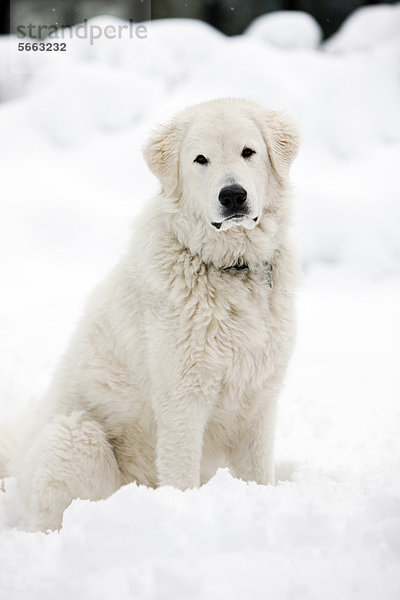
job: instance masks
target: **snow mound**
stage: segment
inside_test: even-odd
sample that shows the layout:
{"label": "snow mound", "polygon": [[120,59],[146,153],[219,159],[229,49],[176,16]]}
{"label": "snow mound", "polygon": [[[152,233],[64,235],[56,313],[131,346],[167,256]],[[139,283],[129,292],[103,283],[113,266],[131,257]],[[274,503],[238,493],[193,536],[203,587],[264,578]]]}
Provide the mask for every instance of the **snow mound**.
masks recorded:
{"label": "snow mound", "polygon": [[[160,598],[211,600],[271,597],[275,599],[320,597],[322,589],[326,599],[351,598],[356,588],[358,597],[373,598],[381,595],[387,600],[394,600],[400,592],[396,560],[399,551],[396,501],[398,492],[396,486],[382,486],[372,481],[368,483],[368,491],[357,483],[336,482],[320,474],[300,473],[297,483],[281,482],[277,487],[248,484],[232,479],[226,471],[221,471],[202,489],[183,493],[171,488],[153,490],[132,485],[122,488],[108,500],[94,503],[76,500],[65,513],[63,528],[59,534],[26,534],[15,530],[4,533],[0,552],[3,590],[18,589],[18,598],[39,597],[44,600],[56,597],[62,600],[73,597],[98,600],[116,597],[120,600]],[[377,521],[376,517],[383,512],[387,515],[385,521]],[[384,551],[385,561],[380,563]]]}
{"label": "snow mound", "polygon": [[330,38],[324,45],[324,49],[336,53],[340,53],[371,50],[382,44],[389,44],[393,42],[399,41],[400,31],[400,3],[393,5],[374,6],[362,7],[352,13],[349,17],[343,24],[337,33]]}
{"label": "snow mound", "polygon": [[313,49],[318,47],[322,38],[322,30],[319,24],[310,14],[300,11],[278,11],[258,17],[250,24],[245,33],[262,41],[282,49]]}

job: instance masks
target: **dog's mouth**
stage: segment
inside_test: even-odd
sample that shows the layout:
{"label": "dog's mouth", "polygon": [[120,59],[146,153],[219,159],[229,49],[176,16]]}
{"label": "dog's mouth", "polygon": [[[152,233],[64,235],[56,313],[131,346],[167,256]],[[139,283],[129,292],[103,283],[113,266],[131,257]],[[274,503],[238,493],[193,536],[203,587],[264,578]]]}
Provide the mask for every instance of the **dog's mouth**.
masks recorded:
{"label": "dog's mouth", "polygon": [[[246,214],[242,213],[237,213],[232,215],[231,215],[220,222],[212,222],[211,225],[217,229],[220,229],[222,225],[224,222],[234,220],[234,221],[239,223],[248,217]],[[258,220],[258,217],[256,217],[251,220],[255,222],[256,224]]]}

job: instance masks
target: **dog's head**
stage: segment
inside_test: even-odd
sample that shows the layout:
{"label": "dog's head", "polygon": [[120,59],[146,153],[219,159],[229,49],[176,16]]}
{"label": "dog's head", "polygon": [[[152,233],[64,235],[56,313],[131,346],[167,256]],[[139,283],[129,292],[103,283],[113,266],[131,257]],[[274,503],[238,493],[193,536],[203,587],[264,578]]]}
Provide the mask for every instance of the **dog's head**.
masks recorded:
{"label": "dog's head", "polygon": [[248,100],[220,99],[190,107],[177,115],[169,124],[161,125],[153,132],[144,148],[144,155],[150,169],[160,180],[164,193],[180,202],[186,213],[203,219],[218,232],[239,227],[250,229],[255,228],[272,201],[272,180],[279,185],[287,181],[290,164],[297,154],[298,144],[298,133],[292,120],[285,114],[266,109]]}

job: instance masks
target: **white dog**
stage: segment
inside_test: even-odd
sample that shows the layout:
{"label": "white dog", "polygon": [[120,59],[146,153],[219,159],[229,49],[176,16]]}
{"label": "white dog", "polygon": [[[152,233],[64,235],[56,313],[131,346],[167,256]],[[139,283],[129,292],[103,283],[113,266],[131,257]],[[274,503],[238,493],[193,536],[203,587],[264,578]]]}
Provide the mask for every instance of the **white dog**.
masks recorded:
{"label": "white dog", "polygon": [[298,149],[298,135],[292,121],[283,114],[268,110],[248,100],[220,99],[190,107],[153,132],[143,151],[148,166],[161,182],[162,190],[138,222],[130,249],[107,278],[93,293],[75,336],[61,362],[51,387],[20,443],[11,471],[16,475],[33,531],[61,527],[63,512],[75,497],[96,500],[109,496],[123,484],[133,481],[150,486],[171,485],[184,490],[205,483],[219,466],[228,466],[235,477],[267,484],[274,481],[273,456],[276,402],[293,345],[294,331],[293,295],[298,267],[288,240],[289,212],[288,169]]}

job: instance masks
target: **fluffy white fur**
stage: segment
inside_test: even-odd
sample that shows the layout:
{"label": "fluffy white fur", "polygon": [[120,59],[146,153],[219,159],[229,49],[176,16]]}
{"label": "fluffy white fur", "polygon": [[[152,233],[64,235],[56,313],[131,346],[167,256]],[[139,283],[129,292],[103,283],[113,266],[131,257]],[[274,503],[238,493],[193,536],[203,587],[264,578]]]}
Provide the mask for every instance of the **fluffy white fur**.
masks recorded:
{"label": "fluffy white fur", "polygon": [[[295,126],[287,116],[245,100],[221,99],[194,106],[179,113],[169,124],[157,126],[144,149],[145,160],[161,182],[162,190],[137,223],[130,249],[102,284],[93,292],[77,330],[59,366],[51,386],[20,442],[12,470],[17,478],[32,530],[60,528],[63,512],[74,498],[98,499],[106,497],[131,480],[149,486],[172,485],[183,490],[205,483],[219,466],[227,465],[236,477],[266,485],[274,481],[273,454],[276,402],[293,345],[294,329],[293,295],[298,267],[288,239],[290,206],[287,191],[289,165],[297,153],[298,137]],[[223,223],[219,231],[210,223],[220,217],[218,198],[220,187],[235,182],[247,189],[251,218]],[[257,152],[247,160],[241,156],[242,147],[250,147]],[[246,262],[250,269],[222,269],[239,262]],[[272,264],[273,288],[269,288],[266,263]],[[208,165],[193,162],[198,153],[209,157]]]}

